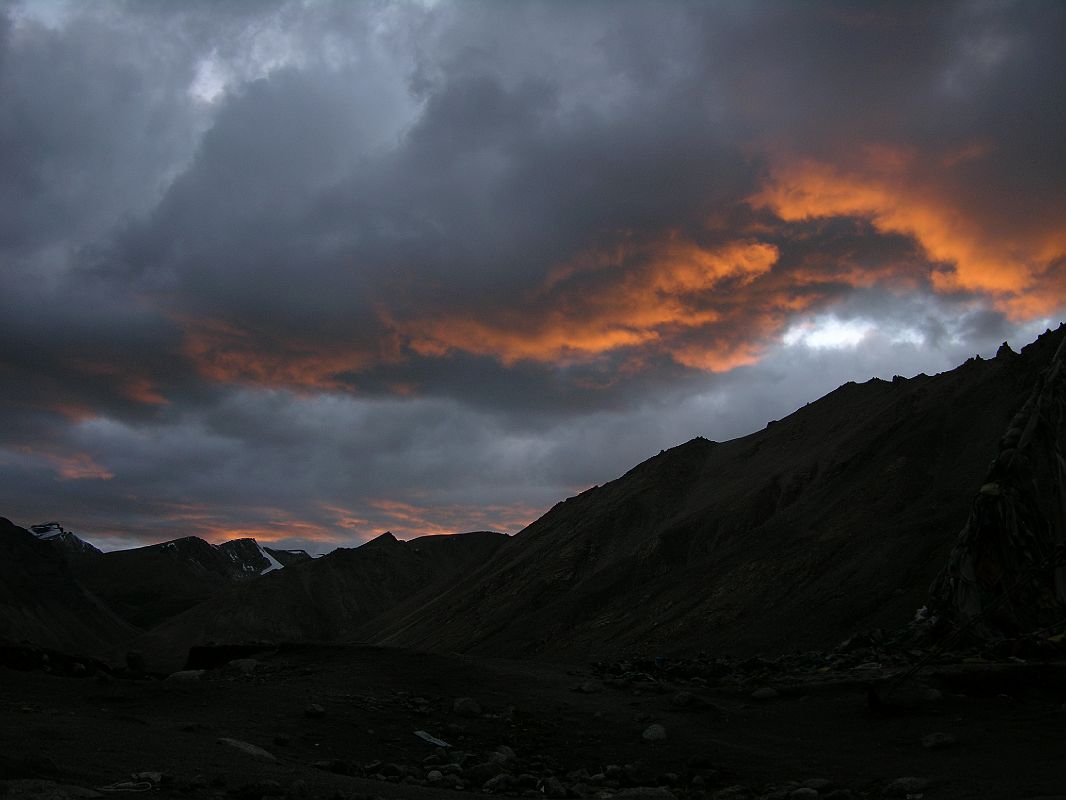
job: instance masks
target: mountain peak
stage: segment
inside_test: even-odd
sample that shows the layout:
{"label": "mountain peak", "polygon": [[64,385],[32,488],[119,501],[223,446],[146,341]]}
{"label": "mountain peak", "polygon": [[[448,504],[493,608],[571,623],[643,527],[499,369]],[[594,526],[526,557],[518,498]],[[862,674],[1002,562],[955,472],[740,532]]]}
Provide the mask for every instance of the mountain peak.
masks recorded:
{"label": "mountain peak", "polygon": [[47,542],[61,550],[65,555],[72,556],[101,555],[101,551],[72,532],[67,530],[58,522],[54,521],[31,525],[29,530],[38,540]]}
{"label": "mountain peak", "polygon": [[402,543],[394,536],[391,531],[387,531],[372,539],[362,545],[364,547],[372,545],[383,546],[390,546]]}

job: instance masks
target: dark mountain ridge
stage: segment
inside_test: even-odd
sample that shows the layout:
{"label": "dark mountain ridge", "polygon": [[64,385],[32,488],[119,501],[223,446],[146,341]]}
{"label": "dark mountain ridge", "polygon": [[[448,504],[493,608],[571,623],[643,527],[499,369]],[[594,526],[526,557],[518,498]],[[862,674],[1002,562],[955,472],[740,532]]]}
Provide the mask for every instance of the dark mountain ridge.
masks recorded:
{"label": "dark mountain ridge", "polygon": [[846,384],[758,432],[722,444],[699,437],[639,464],[620,478],[564,501],[514,537],[484,532],[398,541],[390,535],[313,560],[298,552],[269,550],[248,539],[215,546],[194,537],[70,562],[65,578],[94,603],[103,598],[127,621],[152,630],[131,644],[157,660],[156,668],[178,666],[193,644],[269,641],[364,642],[426,650],[562,660],[642,654],[728,653],[741,655],[829,647],[857,630],[902,625],[929,601],[929,586],[946,561],[1008,424],[1028,399],[1064,337],[1063,326],[1015,353],[1004,345],[994,359],[973,358],[949,373]]}
{"label": "dark mountain ridge", "polygon": [[1005,346],[994,360],[975,359],[938,376],[849,383],[757,433],[721,444],[698,438],[644,462],[619,479],[556,505],[470,576],[438,596],[426,591],[369,622],[359,634],[377,644],[512,657],[583,658],[632,652],[681,653],[703,649],[743,654],[826,647],[859,629],[902,624],[928,601],[928,588],[948,556],[999,439],[1063,337],[1062,326],[1016,353]]}
{"label": "dark mountain ridge", "polygon": [[137,630],[117,617],[106,605],[79,584],[60,550],[4,518],[0,518],[0,642],[16,643],[28,641],[40,646],[76,653],[96,653],[117,642],[133,636]]}
{"label": "dark mountain ridge", "polygon": [[357,548],[340,548],[321,558],[306,561],[237,586],[161,624],[133,644],[157,670],[180,667],[190,647],[211,642],[238,643],[300,641],[351,641],[358,627],[422,589],[438,592],[462,579],[507,542],[507,535],[491,532],[475,532],[445,536],[427,536],[401,542],[388,532]]}
{"label": "dark mountain ridge", "polygon": [[263,547],[251,538],[232,540],[219,545],[213,545],[197,537],[190,536],[144,547],[106,552],[93,559],[81,559],[71,565],[79,580],[123,618],[142,629],[148,629],[224,591],[236,582],[244,582],[285,566],[311,560],[299,551],[278,551]]}

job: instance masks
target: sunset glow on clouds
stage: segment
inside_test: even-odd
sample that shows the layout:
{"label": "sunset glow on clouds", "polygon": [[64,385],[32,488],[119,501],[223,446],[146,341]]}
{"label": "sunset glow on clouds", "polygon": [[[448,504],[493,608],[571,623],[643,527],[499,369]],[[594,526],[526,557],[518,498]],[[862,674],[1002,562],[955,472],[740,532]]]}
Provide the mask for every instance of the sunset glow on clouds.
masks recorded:
{"label": "sunset glow on clouds", "polygon": [[1054,3],[839,4],[533,3],[58,4],[19,0],[0,9],[0,512],[23,525],[54,518],[105,547],[197,534],[214,541],[241,536],[318,550],[359,543],[388,529],[402,537],[491,528],[515,532],[565,496],[615,477],[659,450],[699,435],[721,440],[749,432],[851,379],[940,371],[1009,340],[1016,348],[1059,320],[1066,305],[1066,55],[1066,10]]}
{"label": "sunset glow on clouds", "polygon": [[[1057,273],[1066,258],[1066,224],[1060,221],[1045,228],[1005,232],[973,215],[931,181],[924,185],[907,174],[917,171],[927,174],[928,164],[920,163],[913,153],[873,151],[856,173],[810,160],[789,164],[774,170],[770,181],[751,200],[758,207],[766,207],[784,221],[804,221],[849,216],[869,219],[878,231],[912,237],[935,266],[930,275],[933,287],[938,292],[969,291],[982,293],[1013,318],[1024,320],[1056,311],[1062,306],[1063,297]],[[944,169],[951,170],[959,161],[949,158]],[[972,158],[990,158],[995,156],[978,151]],[[1050,274],[1052,285],[1044,283]]]}
{"label": "sunset glow on clouds", "polygon": [[[415,352],[424,356],[444,356],[454,350],[496,357],[507,366],[523,360],[558,363],[592,358],[613,351],[648,347],[672,355],[679,363],[719,371],[748,362],[741,344],[715,342],[714,329],[728,319],[729,311],[718,306],[717,297],[731,306],[733,289],[745,287],[771,270],[778,253],[772,245],[755,242],[733,243],[721,248],[705,249],[670,234],[651,247],[625,247],[593,260],[596,265],[553,274],[551,282],[511,307],[434,319],[417,319],[393,324]],[[690,345],[674,349],[675,336],[696,331],[707,332],[704,352],[693,353]]]}

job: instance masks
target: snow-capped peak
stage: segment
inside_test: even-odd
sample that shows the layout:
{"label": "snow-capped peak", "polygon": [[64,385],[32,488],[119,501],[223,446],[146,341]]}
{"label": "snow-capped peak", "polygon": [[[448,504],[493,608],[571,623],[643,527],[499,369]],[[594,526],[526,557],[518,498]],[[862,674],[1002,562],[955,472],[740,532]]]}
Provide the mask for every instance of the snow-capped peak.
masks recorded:
{"label": "snow-capped peak", "polygon": [[30,532],[39,540],[49,542],[70,554],[100,554],[98,548],[85,541],[72,532],[65,530],[59,522],[47,522],[30,526]]}
{"label": "snow-capped peak", "polygon": [[49,522],[36,525],[32,525],[30,529],[37,538],[43,540],[49,540],[60,536],[66,532],[59,522]]}

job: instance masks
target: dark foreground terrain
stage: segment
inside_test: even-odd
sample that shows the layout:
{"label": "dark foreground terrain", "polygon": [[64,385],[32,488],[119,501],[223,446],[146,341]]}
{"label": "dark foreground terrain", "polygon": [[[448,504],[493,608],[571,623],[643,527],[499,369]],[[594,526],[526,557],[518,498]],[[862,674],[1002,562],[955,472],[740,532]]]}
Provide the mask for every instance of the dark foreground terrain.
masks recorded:
{"label": "dark foreground terrain", "polygon": [[[484,792],[525,797],[714,798],[1066,798],[1066,663],[1054,660],[984,659],[973,653],[931,657],[918,650],[887,650],[860,638],[834,653],[814,653],[767,659],[622,662],[578,667],[419,653],[370,647],[282,647],[199,674],[132,678],[25,649],[0,666],[0,796],[12,798],[99,797],[140,790],[160,798],[449,798]],[[925,657],[930,664],[898,687],[885,682]],[[270,754],[250,754],[224,739],[254,745]],[[450,745],[446,749],[422,740],[420,730]],[[880,703],[870,703],[869,685],[879,685]]]}
{"label": "dark foreground terrain", "polygon": [[[1066,325],[1015,353],[1006,344],[992,361],[974,360],[941,376],[850,384],[753,435],[721,444],[698,438],[648,460],[617,480],[567,500],[512,538],[486,532],[399,542],[388,533],[359,548],[243,574],[195,583],[219,548],[192,538],[121,554],[64,554],[45,525],[45,540],[0,518],[0,798],[59,799],[140,793],[177,798],[454,798],[463,794],[633,800],[856,800],[860,798],[1066,800],[1066,337]],[[127,662],[122,669],[63,651]]]}

